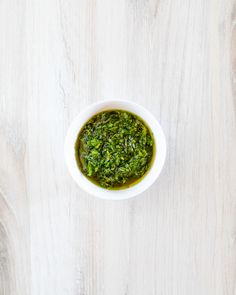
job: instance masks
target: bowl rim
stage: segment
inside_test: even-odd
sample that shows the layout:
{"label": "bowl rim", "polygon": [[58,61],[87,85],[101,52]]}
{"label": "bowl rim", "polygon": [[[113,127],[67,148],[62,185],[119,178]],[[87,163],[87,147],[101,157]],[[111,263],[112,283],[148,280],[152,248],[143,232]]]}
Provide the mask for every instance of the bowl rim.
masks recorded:
{"label": "bowl rim", "polygon": [[[165,135],[160,124],[151,112],[141,105],[129,100],[119,99],[106,99],[91,104],[78,113],[78,114],[73,120],[68,129],[65,140],[64,150],[66,165],[70,174],[79,187],[89,194],[101,199],[116,200],[122,200],[134,197],[140,194],[149,188],[156,180],[159,176],[163,168],[166,158],[166,142]],[[111,110],[114,109],[126,110],[136,115],[142,119],[149,128],[153,135],[156,148],[155,155],[150,168],[139,182],[127,188],[111,190],[100,187],[89,180],[80,170],[77,165],[74,148],[79,133],[87,121],[93,116],[100,112],[107,110]]]}

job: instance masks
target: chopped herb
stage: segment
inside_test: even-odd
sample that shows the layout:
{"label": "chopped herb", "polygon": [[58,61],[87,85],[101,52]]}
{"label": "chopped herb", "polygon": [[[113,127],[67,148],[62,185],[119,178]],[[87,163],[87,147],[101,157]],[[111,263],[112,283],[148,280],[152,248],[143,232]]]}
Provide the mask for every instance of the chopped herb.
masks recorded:
{"label": "chopped herb", "polygon": [[118,110],[112,110],[99,113],[92,117],[84,126],[79,134],[75,147],[76,157],[78,165],[84,175],[97,184],[107,189],[124,188],[136,183],[146,173],[150,166],[154,152],[154,141],[151,132],[141,119],[135,115],[126,111]]}

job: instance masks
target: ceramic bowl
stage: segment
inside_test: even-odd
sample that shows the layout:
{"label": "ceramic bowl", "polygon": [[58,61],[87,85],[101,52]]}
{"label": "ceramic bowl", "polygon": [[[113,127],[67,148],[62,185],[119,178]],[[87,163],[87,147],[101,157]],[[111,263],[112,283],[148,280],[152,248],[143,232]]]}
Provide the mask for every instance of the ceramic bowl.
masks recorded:
{"label": "ceramic bowl", "polygon": [[[152,185],[159,176],[164,165],[166,156],[166,142],[164,133],[158,121],[146,108],[136,103],[126,100],[108,100],[102,101],[90,105],[81,111],[73,121],[68,130],[65,142],[65,158],[68,169],[72,177],[75,181],[83,190],[92,195],[99,198],[113,200],[122,200],[134,197],[142,193]],[[88,120],[97,113],[107,110],[111,110],[113,109],[125,110],[137,115],[145,122],[152,132],[155,141],[156,149],[154,155],[154,159],[150,168],[141,180],[136,184],[128,188],[112,190],[106,189],[98,186],[92,182],[85,176],[81,172],[77,165],[75,154],[75,146],[76,140],[81,129]]]}

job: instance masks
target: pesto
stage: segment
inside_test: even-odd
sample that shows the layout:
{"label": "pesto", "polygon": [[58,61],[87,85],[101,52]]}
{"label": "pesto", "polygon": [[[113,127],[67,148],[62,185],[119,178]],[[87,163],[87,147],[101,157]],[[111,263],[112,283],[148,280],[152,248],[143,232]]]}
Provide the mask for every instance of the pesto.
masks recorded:
{"label": "pesto", "polygon": [[150,166],[154,152],[154,140],[149,129],[141,119],[135,115],[129,112],[121,110],[111,110],[99,113],[92,117],[83,127],[78,136],[75,148],[77,163],[82,173],[99,186],[109,189],[119,189],[127,187],[137,182],[146,173]]}

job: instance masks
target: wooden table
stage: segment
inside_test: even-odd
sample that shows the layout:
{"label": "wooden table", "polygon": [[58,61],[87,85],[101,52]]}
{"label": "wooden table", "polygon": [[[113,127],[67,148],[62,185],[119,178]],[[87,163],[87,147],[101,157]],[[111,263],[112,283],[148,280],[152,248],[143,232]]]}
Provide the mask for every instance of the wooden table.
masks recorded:
{"label": "wooden table", "polygon": [[[0,5],[0,233],[0,295],[234,295],[236,291],[236,87],[236,2],[231,0],[1,0]],[[105,98],[125,98],[139,103],[151,110],[161,123],[167,136],[168,152],[165,168],[160,178],[147,192],[133,200],[117,202],[98,200],[81,191],[69,176],[64,162],[63,147],[66,131],[73,118],[87,105]]]}

